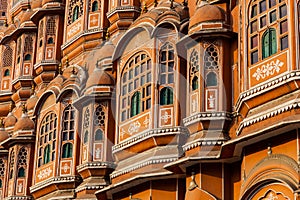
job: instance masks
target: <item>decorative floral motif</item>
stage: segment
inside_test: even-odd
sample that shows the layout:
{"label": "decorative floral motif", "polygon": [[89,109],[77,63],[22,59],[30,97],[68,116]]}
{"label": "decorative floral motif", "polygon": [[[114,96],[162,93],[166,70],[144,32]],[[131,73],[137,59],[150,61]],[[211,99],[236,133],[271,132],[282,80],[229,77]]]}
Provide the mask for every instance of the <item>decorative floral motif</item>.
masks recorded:
{"label": "decorative floral motif", "polygon": [[146,117],[146,118],[143,123],[146,128],[149,128],[149,126],[151,122],[151,118]]}
{"label": "decorative floral motif", "polygon": [[164,122],[165,123],[169,122],[167,121],[173,116],[169,115],[167,111],[166,112],[165,110],[164,115],[161,116],[161,118]]}
{"label": "decorative floral motif", "polygon": [[131,135],[134,133],[138,132],[141,126],[140,122],[138,121],[131,123],[128,129],[128,131],[130,134]]}
{"label": "decorative floral motif", "polygon": [[263,65],[259,68],[258,67],[255,73],[254,73],[252,77],[256,78],[257,81],[260,81],[258,80],[266,78],[272,75],[274,75],[275,71],[277,73],[279,73],[280,69],[284,64],[283,62],[277,59],[276,61],[271,61],[270,63]]}
{"label": "decorative floral motif", "polygon": [[41,181],[41,179],[44,179],[50,176],[52,172],[52,171],[50,167],[47,168],[42,170],[41,170],[39,174],[38,173],[38,177]]}

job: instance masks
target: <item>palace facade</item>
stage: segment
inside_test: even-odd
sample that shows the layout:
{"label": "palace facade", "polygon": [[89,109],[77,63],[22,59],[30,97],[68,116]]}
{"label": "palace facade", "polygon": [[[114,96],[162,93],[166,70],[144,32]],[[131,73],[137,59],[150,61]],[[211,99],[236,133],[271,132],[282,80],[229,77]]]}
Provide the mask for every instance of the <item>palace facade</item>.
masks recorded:
{"label": "palace facade", "polygon": [[0,0],[0,199],[12,200],[21,199],[54,200],[58,199],[143,200],[300,200],[300,35],[300,2],[296,0],[78,0]]}

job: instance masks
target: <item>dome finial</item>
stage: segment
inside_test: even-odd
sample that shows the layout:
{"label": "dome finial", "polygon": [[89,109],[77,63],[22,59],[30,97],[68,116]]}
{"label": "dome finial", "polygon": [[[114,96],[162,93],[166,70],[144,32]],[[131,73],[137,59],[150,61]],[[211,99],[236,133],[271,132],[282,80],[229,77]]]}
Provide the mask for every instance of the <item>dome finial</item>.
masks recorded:
{"label": "dome finial", "polygon": [[142,4],[144,4],[142,8],[142,13],[146,13],[148,10],[145,0],[144,3]]}
{"label": "dome finial", "polygon": [[27,113],[27,110],[25,104],[22,104],[22,110],[23,114]]}

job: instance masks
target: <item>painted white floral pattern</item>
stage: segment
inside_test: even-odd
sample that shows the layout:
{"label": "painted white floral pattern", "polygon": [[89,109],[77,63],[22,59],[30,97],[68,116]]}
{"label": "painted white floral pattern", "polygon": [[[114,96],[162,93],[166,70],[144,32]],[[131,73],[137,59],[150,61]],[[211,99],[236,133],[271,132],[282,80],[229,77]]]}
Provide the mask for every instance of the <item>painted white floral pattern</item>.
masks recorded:
{"label": "painted white floral pattern", "polygon": [[258,68],[257,69],[255,73],[254,73],[252,77],[256,78],[257,81],[261,80],[259,79],[264,79],[275,74],[275,73],[279,73],[281,68],[284,64],[283,62],[277,59],[276,61],[272,61],[269,63],[265,64]]}

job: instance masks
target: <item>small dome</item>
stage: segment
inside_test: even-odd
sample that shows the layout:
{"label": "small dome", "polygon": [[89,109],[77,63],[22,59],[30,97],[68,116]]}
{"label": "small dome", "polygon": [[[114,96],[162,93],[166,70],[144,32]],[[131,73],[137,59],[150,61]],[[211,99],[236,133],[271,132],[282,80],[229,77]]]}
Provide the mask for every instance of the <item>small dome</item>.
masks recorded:
{"label": "small dome", "polygon": [[112,76],[110,75],[105,71],[103,69],[95,68],[94,72],[92,73],[88,79],[86,84],[86,88],[88,88],[97,85],[114,85],[114,80]]}
{"label": "small dome", "polygon": [[192,27],[200,23],[207,22],[222,22],[226,21],[225,15],[225,11],[221,8],[217,6],[208,4],[205,4],[199,7],[191,18],[190,21],[190,25],[188,26]]}
{"label": "small dome", "polygon": [[26,104],[26,108],[29,110],[33,110],[38,100],[38,98],[35,94],[33,95],[27,100]]}
{"label": "small dome", "polygon": [[14,126],[16,124],[17,120],[17,118],[12,114],[14,113],[10,112],[4,122],[4,126],[5,128]]}
{"label": "small dome", "polygon": [[28,117],[27,113],[23,113],[21,117],[15,125],[14,130],[14,131],[27,130],[33,130],[35,126],[34,122]]}

